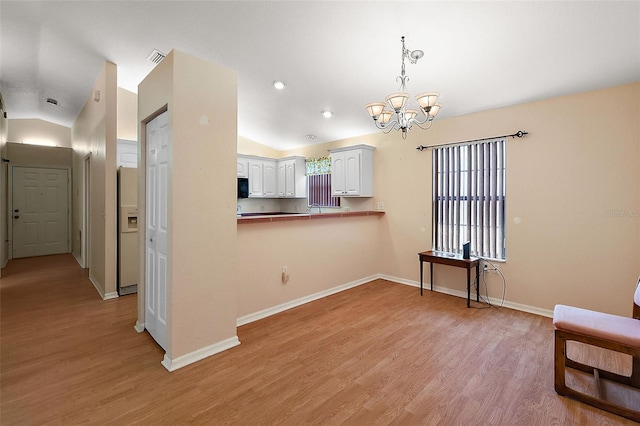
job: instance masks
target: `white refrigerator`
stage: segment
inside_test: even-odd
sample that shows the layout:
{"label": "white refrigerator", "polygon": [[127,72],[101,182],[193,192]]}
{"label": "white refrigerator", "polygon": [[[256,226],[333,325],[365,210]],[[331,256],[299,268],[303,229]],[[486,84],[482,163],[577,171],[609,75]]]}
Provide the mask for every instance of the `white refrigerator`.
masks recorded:
{"label": "white refrigerator", "polygon": [[137,225],[138,221],[137,194],[137,169],[133,168],[119,167],[118,172],[118,292],[120,296],[137,292],[138,276],[138,248]]}

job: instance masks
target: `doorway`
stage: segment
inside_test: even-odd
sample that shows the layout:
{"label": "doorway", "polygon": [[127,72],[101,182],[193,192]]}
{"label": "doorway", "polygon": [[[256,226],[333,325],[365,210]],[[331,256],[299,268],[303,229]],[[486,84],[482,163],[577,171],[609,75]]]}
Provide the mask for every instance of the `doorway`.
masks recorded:
{"label": "doorway", "polygon": [[90,153],[84,157],[83,170],[83,186],[84,190],[83,195],[83,215],[82,224],[83,224],[80,237],[82,262],[83,268],[87,269],[90,268],[90,227],[91,185],[91,155]]}
{"label": "doorway", "polygon": [[48,168],[11,166],[11,225],[12,235],[11,258],[30,257],[65,253],[69,253],[70,206],[69,193],[69,168]]}

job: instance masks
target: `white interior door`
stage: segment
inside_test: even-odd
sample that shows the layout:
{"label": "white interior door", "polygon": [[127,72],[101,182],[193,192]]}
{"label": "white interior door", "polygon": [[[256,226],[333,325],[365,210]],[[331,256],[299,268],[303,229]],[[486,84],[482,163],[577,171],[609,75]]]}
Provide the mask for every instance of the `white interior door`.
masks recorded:
{"label": "white interior door", "polygon": [[13,258],[17,258],[64,253],[68,252],[69,239],[68,234],[69,207],[68,194],[68,171],[64,169],[55,169],[14,166],[12,170],[12,215],[13,237],[12,254]]}
{"label": "white interior door", "polygon": [[169,147],[168,142],[168,113],[164,112],[146,125],[146,222],[145,267],[146,271],[145,288],[145,327],[160,346],[166,350],[166,333],[167,323],[166,319],[167,293],[166,285],[167,281],[168,258],[167,251],[168,222],[167,218],[168,168]]}

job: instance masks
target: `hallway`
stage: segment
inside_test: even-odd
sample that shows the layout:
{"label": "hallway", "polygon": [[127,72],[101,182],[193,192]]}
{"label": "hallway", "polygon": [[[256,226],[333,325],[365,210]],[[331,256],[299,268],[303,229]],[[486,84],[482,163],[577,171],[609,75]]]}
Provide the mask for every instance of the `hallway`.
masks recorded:
{"label": "hallway", "polygon": [[45,421],[71,424],[83,419],[106,419],[113,406],[122,405],[138,385],[129,373],[135,364],[137,371],[148,369],[159,375],[167,375],[160,362],[164,353],[146,333],[137,334],[134,329],[136,318],[136,294],[103,301],[88,278],[87,271],[82,269],[70,254],[10,260],[0,280],[1,358],[1,405],[0,424],[37,424]]}

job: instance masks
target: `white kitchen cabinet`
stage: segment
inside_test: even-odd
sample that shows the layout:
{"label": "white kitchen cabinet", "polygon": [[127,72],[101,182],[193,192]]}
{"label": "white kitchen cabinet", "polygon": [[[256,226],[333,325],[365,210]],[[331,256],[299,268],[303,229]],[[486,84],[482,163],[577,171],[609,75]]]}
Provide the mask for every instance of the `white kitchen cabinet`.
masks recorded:
{"label": "white kitchen cabinet", "polygon": [[375,148],[368,145],[357,145],[354,146],[330,150],[331,164],[331,184],[333,196],[350,197],[373,197],[373,152]]}
{"label": "white kitchen cabinet", "polygon": [[243,157],[238,157],[237,160],[237,177],[248,177],[249,175],[249,168],[248,159]]}
{"label": "white kitchen cabinet", "polygon": [[277,193],[278,197],[297,198],[302,198],[306,197],[306,187],[307,189],[305,170],[306,166],[304,157],[288,157],[277,160],[277,182],[278,188]]}
{"label": "white kitchen cabinet", "polygon": [[263,184],[262,161],[249,161],[249,197],[263,197]]}
{"label": "white kitchen cabinet", "polygon": [[263,197],[277,197],[277,175],[276,166],[277,162],[274,160],[263,160]]}
{"label": "white kitchen cabinet", "polygon": [[[256,157],[238,157],[247,160],[249,184],[249,198],[254,198],[258,197],[267,198],[272,198],[276,197],[277,186],[276,167],[276,161],[271,159]],[[238,162],[240,168],[240,159]]]}

